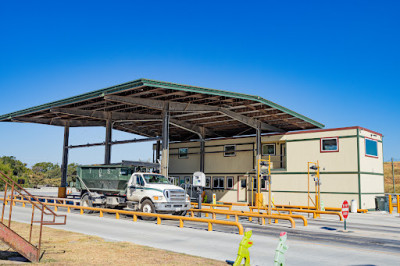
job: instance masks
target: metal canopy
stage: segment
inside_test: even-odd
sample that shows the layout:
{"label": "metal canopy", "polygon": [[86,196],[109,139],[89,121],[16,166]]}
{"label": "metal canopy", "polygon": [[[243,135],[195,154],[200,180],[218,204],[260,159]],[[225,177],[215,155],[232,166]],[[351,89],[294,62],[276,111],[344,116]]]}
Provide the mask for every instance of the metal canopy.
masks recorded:
{"label": "metal canopy", "polygon": [[284,107],[257,96],[197,87],[144,79],[134,81],[91,92],[0,116],[0,122],[24,122],[73,127],[96,126],[106,126],[106,122],[111,120],[113,129],[148,137],[158,137],[162,135],[162,127],[163,111],[168,109],[170,116],[170,129],[169,136],[171,141],[183,141],[192,139],[207,138],[229,137],[255,134],[257,128],[264,132],[281,132],[319,128],[323,129],[324,125]]}

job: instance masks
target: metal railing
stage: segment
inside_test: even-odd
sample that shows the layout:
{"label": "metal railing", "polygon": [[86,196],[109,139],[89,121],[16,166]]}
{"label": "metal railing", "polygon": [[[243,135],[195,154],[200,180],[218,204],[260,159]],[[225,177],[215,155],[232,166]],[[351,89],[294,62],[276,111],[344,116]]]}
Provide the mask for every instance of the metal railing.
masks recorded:
{"label": "metal railing", "polygon": [[[211,213],[213,219],[216,219],[216,215],[218,214],[222,215],[226,215],[229,220],[230,216],[234,216],[236,221],[239,221],[238,217],[247,217],[251,221],[250,217],[251,218],[260,218],[261,220],[261,224],[265,226],[265,219],[274,220],[275,220],[275,223],[278,223],[278,220],[287,220],[291,223],[291,227],[295,229],[295,222],[293,218],[289,215],[284,215],[274,214],[270,215],[263,213],[248,212],[232,211],[225,210],[207,209],[190,209],[189,211],[192,217],[194,216],[194,212],[201,212],[206,214]],[[302,219],[304,223],[305,226],[307,226],[307,221],[306,219]],[[301,217],[296,217],[299,218]]]}
{"label": "metal railing", "polygon": [[[136,222],[138,218],[143,216],[156,218],[157,224],[161,224],[162,219],[169,220],[178,220],[180,228],[184,227],[184,221],[199,222],[208,224],[208,231],[213,231],[213,224],[225,225],[230,226],[236,226],[238,229],[239,235],[243,235],[244,231],[243,227],[241,223],[236,221],[228,221],[212,219],[207,219],[191,217],[179,216],[165,214],[147,213],[142,212],[113,209],[100,208],[79,206],[66,204],[52,203],[47,202],[41,204],[48,206],[54,206],[55,210],[53,211],[58,211],[58,208],[66,208],[68,213],[72,209],[76,209],[80,210],[80,214],[84,214],[84,210],[96,211],[99,212],[99,216],[103,217],[104,213],[111,213],[116,215],[116,219],[120,219],[120,214],[127,215],[133,215],[133,221]],[[12,201],[22,203],[24,208],[28,202],[25,200],[15,199]],[[5,197],[5,202],[13,200],[11,199],[6,199]],[[45,197],[41,197],[50,200],[53,198]],[[68,201],[68,199],[65,200]]]}
{"label": "metal railing", "polygon": [[[340,221],[343,221],[343,217],[341,213],[340,212],[324,211],[315,210],[307,209],[300,209],[276,208],[272,208],[272,210],[288,212],[291,214],[294,212],[310,213],[313,214],[313,219],[317,218],[319,214],[334,215],[339,217]],[[264,206],[262,207],[249,207],[252,211],[256,210],[260,211],[261,210],[265,211],[269,208]]]}
{"label": "metal railing", "polygon": [[[213,213],[215,209],[215,211],[219,211],[218,214],[225,214],[227,219],[230,219],[230,215],[235,216],[236,213],[239,216],[247,216],[249,219],[249,221],[252,221],[252,217],[256,217],[252,214],[256,214],[250,208],[249,211],[242,211],[232,210],[232,206],[236,205],[235,204],[229,205],[231,204],[208,204],[204,206],[210,207],[210,209],[201,208],[202,212],[206,214],[206,217],[208,217],[208,213]],[[281,214],[278,210],[278,214],[273,214],[271,215],[282,217],[282,216],[289,217],[296,219],[301,219],[305,227],[308,223],[306,218],[305,217],[301,215],[291,214]],[[230,210],[224,210],[216,209],[214,208],[219,208],[217,207],[227,208]],[[264,217],[268,218],[268,215],[264,213],[258,213]],[[191,209],[188,211],[192,211],[199,212],[199,209]],[[279,218],[275,219],[275,223],[277,223]],[[197,206],[196,202],[191,205]],[[242,205],[237,205],[240,206],[244,206]],[[246,214],[250,214],[251,215],[246,215]],[[271,219],[270,217],[269,220]]]}
{"label": "metal railing", "polygon": [[[43,225],[66,225],[66,215],[59,215],[54,212],[39,201],[36,197],[32,195],[4,173],[0,171],[0,178],[4,183],[4,190],[3,205],[1,217],[1,224],[5,226],[11,230],[12,212],[16,195],[24,199],[32,205],[32,212],[30,221],[29,238],[28,240],[22,237],[17,233],[13,231],[6,236],[9,238],[18,238],[19,243],[22,243],[24,240],[34,247],[37,248],[27,252],[22,248],[25,247],[21,244],[19,247],[22,249],[17,251],[26,257],[31,261],[39,261],[40,257],[41,247],[42,234],[43,230]],[[33,224],[39,224],[39,232],[38,241],[35,246],[34,242],[32,238]],[[6,224],[4,220],[5,212],[7,204],[7,194],[10,187],[11,189],[9,210],[8,213],[8,223]],[[40,220],[35,220],[35,210],[40,210]],[[49,215],[52,216],[52,221],[44,220],[45,215]],[[63,222],[56,222],[56,217],[62,217],[64,218]],[[13,239],[8,239],[11,241],[10,244],[12,243]],[[14,249],[18,249],[18,247],[13,247]]]}

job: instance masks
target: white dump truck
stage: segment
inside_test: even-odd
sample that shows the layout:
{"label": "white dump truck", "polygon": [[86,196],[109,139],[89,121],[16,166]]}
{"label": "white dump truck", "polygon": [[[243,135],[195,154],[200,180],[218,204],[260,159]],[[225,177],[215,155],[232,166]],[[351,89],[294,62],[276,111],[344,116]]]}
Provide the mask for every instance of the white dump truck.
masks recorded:
{"label": "white dump truck", "polygon": [[168,179],[160,174],[151,171],[159,165],[154,163],[132,162],[124,161],[120,164],[102,165],[93,165],[79,166],[77,170],[77,175],[76,188],[80,192],[81,206],[108,208],[123,208],[127,210],[147,212],[150,213],[167,213],[181,215],[191,208],[190,199],[185,190],[170,183]]}

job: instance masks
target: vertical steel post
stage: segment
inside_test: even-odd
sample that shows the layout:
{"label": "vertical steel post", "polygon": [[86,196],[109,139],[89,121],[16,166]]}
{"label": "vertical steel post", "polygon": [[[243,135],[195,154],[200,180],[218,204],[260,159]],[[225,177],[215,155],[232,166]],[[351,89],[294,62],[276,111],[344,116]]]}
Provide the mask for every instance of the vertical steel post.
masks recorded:
{"label": "vertical steel post", "polygon": [[111,162],[111,149],[112,131],[112,120],[111,113],[108,113],[107,116],[106,127],[105,146],[105,153],[104,164],[110,164]]}
{"label": "vertical steel post", "polygon": [[258,123],[256,130],[256,159],[257,167],[256,165],[257,173],[257,189],[256,206],[258,207],[262,207],[260,206],[261,200],[261,181],[260,166],[259,166],[261,158],[261,128],[259,124]]}
{"label": "vertical steel post", "polygon": [[58,194],[58,198],[62,198],[66,197],[67,179],[68,162],[68,158],[69,148],[68,149],[69,141],[69,122],[67,122],[64,128],[64,133],[63,148],[63,152],[61,170],[61,182]]}
{"label": "vertical steel post", "polygon": [[200,141],[200,171],[204,173],[205,169],[205,142],[203,138]]}
{"label": "vertical steel post", "polygon": [[160,140],[157,140],[156,147],[156,163],[158,163],[160,159],[160,156],[161,144]]}
{"label": "vertical steel post", "polygon": [[395,180],[394,167],[393,156],[391,160],[392,164],[392,169],[393,183],[393,193],[395,194],[396,193],[395,190]]}
{"label": "vertical steel post", "polygon": [[162,145],[161,166],[161,174],[167,177],[168,175],[169,154],[169,105],[167,104],[166,103],[164,111],[163,109],[162,134]]}

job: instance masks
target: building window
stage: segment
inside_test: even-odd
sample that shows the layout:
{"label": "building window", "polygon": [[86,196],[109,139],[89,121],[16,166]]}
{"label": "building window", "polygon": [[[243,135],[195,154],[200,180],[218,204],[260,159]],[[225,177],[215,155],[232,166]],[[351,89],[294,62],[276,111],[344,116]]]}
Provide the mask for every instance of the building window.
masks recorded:
{"label": "building window", "polygon": [[276,154],[276,150],[275,152],[276,145],[274,144],[263,144],[262,147],[262,155],[270,155],[274,156]]}
{"label": "building window", "polygon": [[[262,178],[260,178],[261,185],[261,189],[265,190],[266,188],[266,181]],[[257,183],[258,181],[256,177],[255,176],[253,183],[253,188],[256,192],[257,190]]]}
{"label": "building window", "polygon": [[213,189],[223,189],[225,188],[224,184],[225,178],[223,177],[213,177]]}
{"label": "building window", "polygon": [[210,176],[206,176],[206,183],[205,188],[206,188],[210,189],[211,187],[211,177]]}
{"label": "building window", "polygon": [[234,185],[234,177],[231,176],[226,178],[228,179],[226,180],[227,184],[227,189],[233,189]]}
{"label": "building window", "polygon": [[378,147],[377,142],[378,141],[366,138],[365,139],[365,152],[366,156],[370,157],[374,157],[377,158],[378,156]]}
{"label": "building window", "polygon": [[236,154],[236,146],[234,145],[225,145],[224,148],[224,156],[228,157],[235,156]]}
{"label": "building window", "polygon": [[323,152],[338,152],[339,150],[339,141],[337,137],[333,137],[335,138],[321,138],[320,143],[320,151]]}
{"label": "building window", "polygon": [[242,188],[246,189],[247,187],[247,180],[245,179],[241,179],[241,188]]}
{"label": "building window", "polygon": [[190,179],[191,181],[191,177],[190,176],[186,176],[184,177],[185,183],[186,184],[191,184]]}
{"label": "building window", "polygon": [[179,148],[178,153],[178,157],[179,159],[188,158],[188,148]]}

